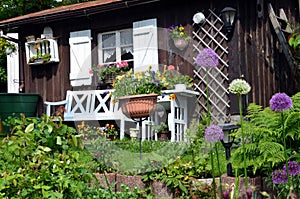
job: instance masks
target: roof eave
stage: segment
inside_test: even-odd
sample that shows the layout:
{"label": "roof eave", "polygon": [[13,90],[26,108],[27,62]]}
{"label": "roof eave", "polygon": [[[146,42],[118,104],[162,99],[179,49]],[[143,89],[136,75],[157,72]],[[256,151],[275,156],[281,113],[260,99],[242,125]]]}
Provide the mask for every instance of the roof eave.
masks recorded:
{"label": "roof eave", "polygon": [[28,24],[35,24],[42,23],[51,22],[74,17],[90,16],[96,14],[112,11],[124,8],[127,8],[135,6],[147,4],[159,1],[161,0],[130,0],[126,1],[120,0],[116,0],[108,3],[95,6],[87,7],[80,9],[66,9],[59,12],[49,13],[38,16],[31,17],[31,15],[30,14],[18,17],[13,18],[0,22],[0,27],[1,29],[6,28],[13,28]]}

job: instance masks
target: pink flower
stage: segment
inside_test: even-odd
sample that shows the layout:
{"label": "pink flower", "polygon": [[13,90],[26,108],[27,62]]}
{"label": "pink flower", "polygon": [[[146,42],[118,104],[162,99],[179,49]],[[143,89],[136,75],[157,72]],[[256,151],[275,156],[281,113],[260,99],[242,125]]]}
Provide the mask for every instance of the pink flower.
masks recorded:
{"label": "pink flower", "polygon": [[129,65],[128,64],[127,62],[122,60],[121,62],[116,62],[116,64],[119,68],[123,68]]}
{"label": "pink flower", "polygon": [[98,64],[99,69],[100,68],[104,67],[104,65],[100,64]]}
{"label": "pink flower", "polygon": [[171,65],[169,65],[168,68],[168,70],[174,70],[175,68],[175,66]]}
{"label": "pink flower", "polygon": [[93,70],[91,68],[89,71],[89,74],[93,74]]}

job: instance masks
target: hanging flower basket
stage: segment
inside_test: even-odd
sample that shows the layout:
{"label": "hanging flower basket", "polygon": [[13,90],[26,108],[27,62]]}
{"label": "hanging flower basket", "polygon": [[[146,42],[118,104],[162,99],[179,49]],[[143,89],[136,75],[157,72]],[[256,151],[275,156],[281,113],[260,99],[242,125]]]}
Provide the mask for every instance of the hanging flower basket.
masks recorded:
{"label": "hanging flower basket", "polygon": [[120,97],[119,100],[120,106],[124,115],[128,117],[133,119],[136,118],[141,118],[148,117],[154,113],[156,109],[157,99],[158,94],[139,94],[141,95],[136,95]]}
{"label": "hanging flower basket", "polygon": [[186,40],[183,38],[173,38],[174,44],[176,47],[177,48],[182,51],[183,50],[187,47],[188,43],[188,40]]}

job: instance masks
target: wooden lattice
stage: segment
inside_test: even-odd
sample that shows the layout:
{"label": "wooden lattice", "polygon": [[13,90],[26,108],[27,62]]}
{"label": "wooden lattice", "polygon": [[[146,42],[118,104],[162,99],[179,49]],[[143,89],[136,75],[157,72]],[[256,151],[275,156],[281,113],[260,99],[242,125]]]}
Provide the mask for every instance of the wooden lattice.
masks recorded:
{"label": "wooden lattice", "polygon": [[[208,92],[209,106],[211,115],[211,119],[213,122],[222,123],[226,120],[228,116],[229,106],[229,97],[228,86],[229,82],[228,73],[228,54],[227,39],[226,35],[222,33],[223,22],[222,22],[221,18],[214,13],[213,10],[209,10],[209,14],[206,18],[206,21],[202,24],[193,24],[193,40],[194,44],[193,46],[194,56],[193,58],[195,67],[194,74],[195,88],[200,94],[197,99],[199,106],[199,114],[203,118],[203,113],[207,113],[208,108],[207,103],[206,85],[208,87]],[[218,55],[219,60],[219,64],[217,68],[211,68],[197,67],[196,60],[197,54],[204,48],[210,48],[215,51]]]}

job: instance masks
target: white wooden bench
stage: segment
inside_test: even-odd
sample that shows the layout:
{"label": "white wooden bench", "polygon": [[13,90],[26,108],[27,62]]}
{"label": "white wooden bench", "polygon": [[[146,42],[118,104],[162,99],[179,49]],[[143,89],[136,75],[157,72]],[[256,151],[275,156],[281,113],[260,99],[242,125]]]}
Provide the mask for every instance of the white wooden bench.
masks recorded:
{"label": "white wooden bench", "polygon": [[106,90],[92,90],[72,91],[68,90],[66,94],[66,99],[61,101],[56,102],[52,102],[46,101],[44,102],[46,106],[46,113],[49,117],[54,114],[54,108],[63,105],[65,108],[64,117],[64,121],[89,121],[93,120],[98,121],[103,121],[110,120],[121,121],[119,126],[120,130],[120,139],[124,138],[125,125],[125,121],[132,121],[124,115],[118,105],[118,102],[114,102],[113,96],[110,94],[114,91],[111,89]]}
{"label": "white wooden bench", "polygon": [[[135,122],[131,119],[126,117],[122,112],[117,101],[115,103],[112,95],[113,89],[106,90],[92,90],[72,91],[68,90],[66,96],[66,100],[55,102],[50,102],[48,101],[44,102],[46,106],[46,114],[49,116],[53,115],[54,111],[53,106],[57,107],[61,105],[65,107],[66,111],[64,114],[64,121],[89,121],[93,120],[98,121],[104,121],[109,120],[120,121],[119,127],[120,129],[120,139],[123,139],[125,135],[125,122]],[[153,139],[157,140],[157,135],[154,134],[151,128],[151,124],[158,125],[158,120],[160,112],[165,111],[161,104],[167,103],[168,111],[164,113],[168,115],[167,123],[171,132],[171,142],[186,141],[185,132],[188,127],[188,108],[191,108],[192,104],[188,104],[189,99],[199,94],[198,92],[187,90],[164,90],[163,92],[168,95],[158,97],[158,103],[157,107],[162,107],[164,110],[158,110],[154,115],[143,122],[142,127],[142,140],[149,140]],[[176,94],[176,99],[174,100],[170,99],[170,94]]]}

